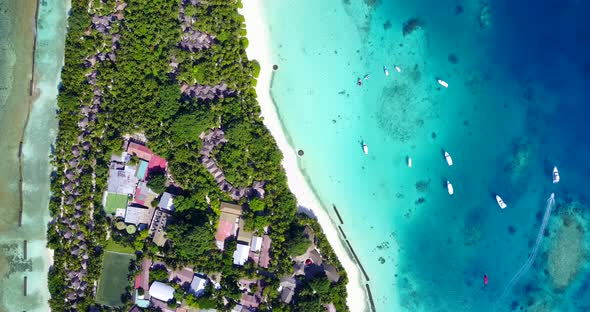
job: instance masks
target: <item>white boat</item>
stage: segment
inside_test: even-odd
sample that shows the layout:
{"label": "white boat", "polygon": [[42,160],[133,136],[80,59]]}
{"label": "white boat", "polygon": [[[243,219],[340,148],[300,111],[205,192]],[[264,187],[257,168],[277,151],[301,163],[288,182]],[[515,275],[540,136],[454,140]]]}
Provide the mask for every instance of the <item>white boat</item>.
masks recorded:
{"label": "white boat", "polygon": [[412,166],[412,159],[411,157],[407,157],[407,165],[410,169]]}
{"label": "white boat", "polygon": [[446,160],[448,165],[451,166],[453,165],[453,161],[449,153],[445,151],[444,153],[445,157]]}
{"label": "white boat", "polygon": [[558,170],[556,166],[553,169],[553,183],[555,184],[559,182],[560,180],[560,178]]}
{"label": "white boat", "polygon": [[499,195],[496,195],[496,198],[497,202],[501,209],[505,209],[507,206]]}
{"label": "white boat", "polygon": [[450,181],[447,180],[447,188],[449,195],[453,195],[454,194],[454,190],[453,186]]}
{"label": "white boat", "polygon": [[401,68],[397,66],[394,66],[395,70],[399,73],[401,73]]}
{"label": "white boat", "polygon": [[389,72],[386,66],[383,66],[384,74],[387,76],[389,76]]}
{"label": "white boat", "polygon": [[440,85],[446,88],[448,88],[448,83],[443,80],[439,79],[437,80]]}
{"label": "white boat", "polygon": [[368,155],[368,147],[366,143],[364,141],[362,144],[364,154],[367,155]]}

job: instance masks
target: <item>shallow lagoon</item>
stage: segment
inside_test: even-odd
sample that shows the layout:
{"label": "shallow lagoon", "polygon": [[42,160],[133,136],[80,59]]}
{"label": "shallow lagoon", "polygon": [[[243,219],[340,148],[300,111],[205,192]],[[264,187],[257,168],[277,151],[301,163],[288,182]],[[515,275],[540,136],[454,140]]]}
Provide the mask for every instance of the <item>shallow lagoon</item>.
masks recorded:
{"label": "shallow lagoon", "polygon": [[[468,1],[457,4],[426,0],[401,3],[385,0],[371,6],[351,1],[288,1],[264,1],[265,14],[269,20],[273,60],[279,67],[273,81],[272,94],[284,126],[294,147],[305,150],[299,164],[327,209],[337,205],[344,221],[343,228],[369,275],[377,311],[477,311],[523,309],[575,310],[590,306],[588,284],[588,231],[590,224],[583,181],[590,174],[588,126],[587,88],[590,81],[588,43],[577,39],[588,28],[580,12],[588,11],[589,5],[577,1],[565,4],[496,2]],[[527,259],[537,236],[545,208],[545,200],[555,191],[557,203],[532,268],[519,281],[502,303],[496,302],[508,282]],[[403,36],[403,22],[416,17],[421,24],[414,32]],[[554,164],[560,168],[563,182],[552,186],[550,170]],[[500,193],[509,207],[501,212],[493,195]],[[450,152],[456,164],[449,168],[443,158],[443,149]],[[455,195],[449,197],[443,184],[448,179],[454,184]],[[449,89],[440,88],[435,79],[440,77],[449,83]],[[359,142],[368,142],[369,156],[364,156]],[[371,75],[359,88],[355,82],[367,74]],[[408,155],[414,160],[412,169],[405,166]],[[489,284],[483,288],[483,274],[489,275]],[[389,66],[390,76],[383,75],[383,64]],[[403,69],[400,74],[393,70],[394,64]],[[579,256],[561,257],[565,253]]]}
{"label": "shallow lagoon", "polygon": [[[49,258],[46,246],[46,225],[49,220],[48,209],[50,168],[49,163],[50,147],[55,138],[57,125],[55,117],[57,90],[59,76],[63,63],[66,15],[69,1],[41,1],[37,21],[37,49],[35,55],[35,78],[36,96],[30,108],[30,114],[24,134],[22,149],[22,173],[23,177],[22,190],[22,201],[23,205],[22,226],[18,226],[20,205],[18,159],[17,155],[26,118],[30,103],[27,102],[31,72],[30,60],[24,60],[32,54],[32,36],[28,51],[13,52],[14,62],[20,66],[13,67],[12,92],[20,95],[15,102],[5,102],[4,110],[0,110],[0,118],[10,120],[10,123],[3,123],[2,127],[13,127],[10,132],[3,131],[2,144],[8,144],[7,148],[2,149],[2,163],[8,166],[12,174],[2,174],[2,213],[3,217],[0,225],[1,241],[0,268],[5,269],[0,277],[0,311],[48,311],[47,273],[49,266]],[[35,1],[21,1],[15,10],[21,14],[28,14],[27,18],[8,12],[9,23],[14,23],[16,31],[12,34],[14,40],[27,40],[26,34],[27,28],[17,23],[34,26]],[[23,285],[25,276],[27,277],[27,294],[24,298]],[[27,240],[26,259],[23,240]],[[29,64],[28,68],[21,64]]]}

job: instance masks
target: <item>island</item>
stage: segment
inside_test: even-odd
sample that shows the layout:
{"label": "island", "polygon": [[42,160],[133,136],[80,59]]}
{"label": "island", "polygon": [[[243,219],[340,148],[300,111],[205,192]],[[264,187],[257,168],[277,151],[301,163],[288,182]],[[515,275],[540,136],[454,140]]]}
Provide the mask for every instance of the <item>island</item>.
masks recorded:
{"label": "island", "polygon": [[239,0],[74,0],[71,7],[58,102],[59,131],[52,155],[51,196],[49,207],[52,219],[48,227],[48,246],[55,251],[49,274],[50,306],[53,311],[195,311],[201,309],[233,311],[347,311],[346,273],[316,219],[297,212],[297,201],[289,189],[276,142],[263,123],[255,89],[260,65],[246,56],[248,44],[243,16],[238,11],[242,5]]}

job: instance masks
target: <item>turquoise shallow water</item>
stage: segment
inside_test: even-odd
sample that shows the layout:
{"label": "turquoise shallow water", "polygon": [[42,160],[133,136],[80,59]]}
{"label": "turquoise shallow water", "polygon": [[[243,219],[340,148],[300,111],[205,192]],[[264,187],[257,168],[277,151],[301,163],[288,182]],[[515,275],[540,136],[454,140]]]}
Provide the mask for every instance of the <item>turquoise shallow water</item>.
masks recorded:
{"label": "turquoise shallow water", "polygon": [[[464,1],[454,4],[424,0],[407,2],[384,0],[371,7],[363,2],[332,0],[263,1],[269,25],[273,62],[278,65],[271,90],[279,114],[293,146],[306,152],[299,163],[325,207],[337,206],[344,221],[343,228],[368,273],[377,311],[436,311],[547,310],[574,311],[589,307],[587,249],[588,211],[585,204],[588,194],[583,182],[590,169],[584,160],[589,154],[586,122],[588,73],[588,47],[581,43],[586,27],[580,13],[587,5],[577,2],[515,5],[504,0],[487,6],[481,1]],[[496,302],[508,282],[526,260],[534,244],[545,209],[545,201],[553,191],[558,202],[533,267],[519,281],[503,302]],[[423,27],[406,36],[402,35],[403,22],[416,16]],[[554,165],[559,166],[564,181],[553,186],[550,171]],[[509,208],[501,212],[493,195],[501,194]],[[456,164],[449,168],[443,158],[443,149],[450,152]],[[444,183],[448,179],[454,184],[455,196],[448,196]],[[571,217],[579,231],[564,232]],[[443,89],[436,82],[437,76],[447,81],[451,87]],[[579,200],[581,209],[568,209],[570,201]],[[366,74],[371,75],[359,88],[355,81]],[[360,141],[368,143],[369,155],[363,155]],[[483,275],[487,274],[491,283],[482,288]],[[413,168],[406,167],[406,156],[413,158]],[[390,76],[383,75],[382,66],[389,66]],[[581,257],[556,257],[580,252]],[[403,70],[395,73],[394,64]]]}
{"label": "turquoise shallow water", "polygon": [[[33,104],[25,132],[22,149],[23,157],[23,208],[22,227],[18,227],[14,224],[10,231],[3,231],[0,243],[2,256],[8,257],[8,274],[0,277],[0,311],[48,311],[49,293],[47,289],[47,274],[49,266],[48,251],[46,247],[46,227],[49,220],[48,208],[50,166],[49,162],[50,148],[55,139],[57,124],[55,116],[59,77],[63,63],[67,11],[69,7],[69,1],[40,1],[38,18],[37,47],[35,55],[35,86],[39,94]],[[23,241],[28,240],[27,249],[27,258],[24,259]],[[27,279],[27,295],[24,297],[23,286],[25,275]],[[17,55],[17,60],[26,57],[30,55]],[[14,155],[3,155],[3,157],[10,158]]]}

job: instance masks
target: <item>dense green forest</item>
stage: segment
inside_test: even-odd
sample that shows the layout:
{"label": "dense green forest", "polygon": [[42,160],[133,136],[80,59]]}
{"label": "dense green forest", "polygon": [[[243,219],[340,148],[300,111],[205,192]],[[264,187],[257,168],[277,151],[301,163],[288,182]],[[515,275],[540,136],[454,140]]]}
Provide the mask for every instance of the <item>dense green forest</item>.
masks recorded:
{"label": "dense green forest", "polygon": [[[85,215],[71,219],[79,224],[89,247],[88,272],[84,280],[92,284],[100,272],[102,250],[106,244],[106,231],[110,224],[102,209],[101,197],[106,185],[110,155],[121,150],[122,136],[143,131],[148,141],[148,147],[168,160],[168,170],[182,190],[175,200],[176,211],[174,221],[167,230],[171,244],[160,248],[146,241],[145,230],[134,235],[114,234],[111,239],[137,250],[138,259],[151,256],[173,267],[189,265],[204,273],[222,272],[221,291],[207,291],[205,296],[196,299],[191,295],[184,299],[196,306],[211,306],[224,311],[232,306],[224,306],[222,297],[238,300],[241,293],[235,282],[242,277],[264,278],[267,286],[264,292],[267,302],[261,305],[261,311],[272,306],[274,311],[324,311],[323,305],[332,302],[338,311],[346,311],[346,275],[315,220],[296,214],[296,200],[287,187],[285,172],[281,166],[282,156],[269,132],[262,122],[254,88],[260,68],[256,61],[248,60],[245,49],[248,45],[243,17],[237,12],[242,3],[238,0],[210,0],[193,5],[187,0],[127,0],[122,18],[113,17],[120,2],[110,0],[80,1],[73,0],[69,20],[65,59],[58,101],[59,130],[53,162],[51,213],[56,221],[48,228],[49,246],[56,250],[55,262],[49,274],[50,304],[53,311],[68,311],[74,308],[64,300],[68,295],[66,277],[68,270],[77,270],[81,264],[79,260],[68,258],[74,243],[62,237],[66,227],[60,220],[75,213],[77,204],[81,205]],[[270,226],[272,262],[267,272],[260,272],[249,262],[239,269],[232,265],[232,243],[222,253],[215,248],[214,235],[220,201],[231,201],[229,195],[221,191],[199,160],[200,133],[219,126],[225,131],[228,142],[215,148],[212,153],[230,183],[237,187],[247,187],[254,181],[265,181],[265,198],[241,199],[245,209],[246,228],[260,232],[264,226]],[[277,290],[279,277],[293,274],[291,255],[296,251],[304,250],[306,243],[300,234],[304,224],[314,228],[323,257],[340,271],[342,279],[331,285],[324,275],[309,281],[300,280],[302,287],[293,303],[287,306],[280,301]],[[101,93],[101,105],[96,117],[90,121],[82,141],[90,143],[92,148],[73,158],[72,147],[80,145],[80,107],[96,99],[98,87]],[[180,16],[181,8],[192,23],[191,28],[214,38],[210,47],[188,50],[179,45],[183,38]],[[213,98],[200,98],[180,91],[182,85],[216,86],[225,85],[228,91]],[[89,287],[77,302],[76,310],[85,311],[92,305],[98,310],[110,310],[95,304]],[[63,185],[72,170],[77,180],[73,201],[69,202]],[[100,31],[93,27],[93,16],[111,16],[108,31]],[[99,53],[114,53],[116,57],[88,65],[88,58]],[[164,190],[162,174],[152,180],[150,187]],[[80,163],[71,167],[72,158]],[[93,87],[89,82],[94,76],[96,80]],[[205,201],[206,194],[211,200],[210,205]],[[154,280],[163,278],[154,274]]]}

